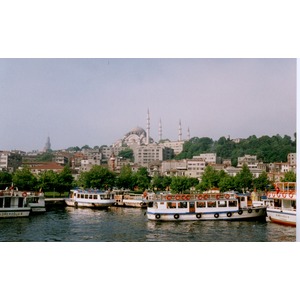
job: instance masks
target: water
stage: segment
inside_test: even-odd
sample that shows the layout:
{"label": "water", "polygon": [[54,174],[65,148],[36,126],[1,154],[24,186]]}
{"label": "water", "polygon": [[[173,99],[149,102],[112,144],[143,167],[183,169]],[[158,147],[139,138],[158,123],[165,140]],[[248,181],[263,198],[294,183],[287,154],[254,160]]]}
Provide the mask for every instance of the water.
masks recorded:
{"label": "water", "polygon": [[44,214],[36,215],[24,218],[0,219],[0,242],[292,242],[296,241],[296,228],[263,221],[211,221],[165,222],[148,221],[145,215],[146,210],[137,208],[112,207],[106,210],[78,209],[71,207],[52,206],[47,208],[47,212]]}

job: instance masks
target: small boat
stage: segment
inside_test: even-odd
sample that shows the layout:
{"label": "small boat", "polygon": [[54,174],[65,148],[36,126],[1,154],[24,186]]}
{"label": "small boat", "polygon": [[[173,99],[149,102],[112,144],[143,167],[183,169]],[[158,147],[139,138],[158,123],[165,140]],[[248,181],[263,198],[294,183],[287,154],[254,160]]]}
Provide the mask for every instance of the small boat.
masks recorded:
{"label": "small boat", "polygon": [[149,202],[147,209],[147,217],[149,220],[172,221],[184,221],[207,220],[234,220],[257,219],[261,219],[265,220],[266,216],[266,205],[254,206],[252,204],[250,194],[239,194],[235,192],[227,192],[222,194],[218,193],[189,194],[167,195],[162,195],[157,199]]}
{"label": "small boat", "polygon": [[24,217],[28,217],[31,211],[31,207],[27,205],[25,192],[23,192],[13,189],[8,189],[4,190],[0,190],[0,218]]}
{"label": "small boat", "polygon": [[25,198],[25,200],[27,204],[31,209],[31,212],[34,213],[41,213],[46,212],[45,204],[45,200],[44,193],[42,192],[23,192],[22,194]]}
{"label": "small boat", "polygon": [[275,190],[267,193],[267,198],[266,202],[268,203],[267,208],[267,216],[271,222],[285,225],[296,226],[296,182],[277,182],[275,185]]}
{"label": "small boat", "polygon": [[67,206],[72,206],[76,208],[80,207],[97,208],[106,208],[113,205],[115,202],[114,195],[115,194],[109,191],[103,191],[92,189],[86,190],[78,189],[74,189],[70,191],[70,193],[69,198],[65,199],[65,202]]}
{"label": "small boat", "polygon": [[155,194],[153,193],[144,192],[143,194],[136,194],[128,192],[120,192],[119,190],[115,196],[115,201],[116,199],[115,206],[135,207],[140,208],[146,208],[147,206],[147,202],[152,199]]}

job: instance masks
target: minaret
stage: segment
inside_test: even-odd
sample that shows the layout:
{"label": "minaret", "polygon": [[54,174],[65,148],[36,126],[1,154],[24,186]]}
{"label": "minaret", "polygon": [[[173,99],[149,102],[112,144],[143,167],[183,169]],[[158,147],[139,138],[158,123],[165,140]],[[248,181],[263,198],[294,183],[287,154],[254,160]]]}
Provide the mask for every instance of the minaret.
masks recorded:
{"label": "minaret", "polygon": [[44,152],[46,152],[50,150],[51,148],[50,138],[48,135],[47,141],[44,148]]}
{"label": "minaret", "polygon": [[161,120],[160,118],[159,125],[159,141],[163,140],[162,139],[162,125]]}
{"label": "minaret", "polygon": [[179,120],[179,128],[178,137],[178,141],[181,141],[182,139],[182,133],[181,120]]}
{"label": "minaret", "polygon": [[146,135],[147,133],[146,141],[147,146],[149,144],[150,136],[150,117],[149,110],[148,108],[147,115],[147,130]]}
{"label": "minaret", "polygon": [[187,140],[190,140],[190,130],[188,126],[187,136]]}

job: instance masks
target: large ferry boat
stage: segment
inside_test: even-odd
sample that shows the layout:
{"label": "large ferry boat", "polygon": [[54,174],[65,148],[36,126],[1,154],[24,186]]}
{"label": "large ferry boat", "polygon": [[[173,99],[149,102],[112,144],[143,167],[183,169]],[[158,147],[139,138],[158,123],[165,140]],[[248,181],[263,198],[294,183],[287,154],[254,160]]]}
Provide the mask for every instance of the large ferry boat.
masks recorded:
{"label": "large ferry boat", "polygon": [[26,199],[27,193],[25,192],[19,191],[12,188],[10,189],[7,188],[6,190],[1,190],[0,193],[0,218],[24,217],[28,217],[31,211],[31,207],[27,205]]}
{"label": "large ferry boat", "polygon": [[70,193],[69,198],[65,199],[65,202],[68,206],[72,206],[76,208],[80,207],[99,208],[106,208],[113,205],[115,202],[114,195],[115,194],[109,191],[103,191],[91,189],[87,190],[78,189],[74,189],[70,191]]}
{"label": "large ferry boat", "polygon": [[140,208],[146,208],[147,206],[148,201],[154,199],[153,197],[155,197],[155,193],[150,193],[146,191],[142,194],[138,194],[132,193],[128,191],[116,191],[115,200],[116,201],[114,205],[117,206],[133,207]]}
{"label": "large ferry boat", "polygon": [[287,225],[296,226],[296,182],[276,182],[275,185],[275,190],[267,193],[267,198],[266,203],[268,203],[267,210],[267,216],[271,222],[279,223],[280,224]]}
{"label": "large ferry boat", "polygon": [[246,194],[241,194],[234,192],[221,193],[206,193],[194,195],[190,194],[162,195],[157,199],[149,202],[147,209],[147,217],[149,220],[172,221],[179,221],[212,220],[228,220],[261,219],[265,220],[266,216],[266,205],[259,205],[253,206],[250,195]]}

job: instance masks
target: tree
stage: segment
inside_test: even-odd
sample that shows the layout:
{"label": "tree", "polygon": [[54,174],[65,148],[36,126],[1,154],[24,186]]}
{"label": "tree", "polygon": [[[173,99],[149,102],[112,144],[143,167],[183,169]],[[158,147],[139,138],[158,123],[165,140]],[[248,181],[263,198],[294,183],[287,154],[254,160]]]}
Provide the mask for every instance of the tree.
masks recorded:
{"label": "tree", "polygon": [[36,189],[37,189],[38,180],[37,179],[30,171],[28,168],[25,168],[21,170],[17,170],[13,175],[13,180],[14,186],[18,187],[19,190],[25,190],[32,191]]}
{"label": "tree", "polygon": [[220,192],[223,192],[233,190],[235,189],[235,186],[234,177],[231,176],[226,173],[224,173],[220,178],[219,184]]}
{"label": "tree", "polygon": [[284,182],[296,182],[296,173],[292,171],[289,171],[285,173],[283,178],[280,179]]}
{"label": "tree", "polygon": [[115,184],[115,177],[116,179],[115,173],[112,172],[106,168],[103,167],[98,165],[94,165],[90,171],[81,173],[78,180],[79,185],[83,187],[84,188],[92,188],[105,189],[112,188]]}
{"label": "tree", "polygon": [[212,166],[208,165],[205,169],[202,175],[200,184],[197,185],[197,189],[202,190],[200,191],[209,190],[214,187],[218,187],[219,183],[219,176],[218,171],[215,170]]}
{"label": "tree", "polygon": [[68,166],[65,166],[62,172],[57,175],[57,179],[56,192],[57,190],[60,194],[64,192],[69,191],[72,187],[74,183],[74,179],[72,175],[71,170]]}
{"label": "tree", "polygon": [[263,191],[265,191],[268,187],[270,185],[270,181],[266,172],[265,171],[261,173],[258,178],[253,179],[253,187],[258,190]]}
{"label": "tree", "polygon": [[12,175],[9,173],[4,171],[0,171],[0,189],[4,189],[3,190],[7,187],[11,186],[12,182]]}
{"label": "tree", "polygon": [[136,187],[140,190],[143,190],[148,189],[149,185],[150,185],[150,181],[151,179],[148,173],[147,168],[143,167],[140,167],[137,172],[133,175],[133,180],[135,187]]}
{"label": "tree", "polygon": [[242,169],[235,177],[235,186],[239,192],[244,192],[247,190],[248,190],[252,189],[253,185],[253,176],[249,168],[245,163],[242,167]]}
{"label": "tree", "polygon": [[38,182],[38,187],[44,191],[45,192],[54,191],[56,188],[58,181],[58,177],[56,173],[52,170],[47,170],[39,175]]}
{"label": "tree", "polygon": [[119,176],[117,177],[116,182],[117,187],[127,189],[133,189],[134,184],[133,183],[133,173],[131,168],[130,165],[125,165],[121,168]]}
{"label": "tree", "polygon": [[118,155],[118,157],[123,157],[121,158],[129,159],[131,161],[135,160],[134,159],[134,154],[132,149],[128,148],[127,149],[121,150]]}

